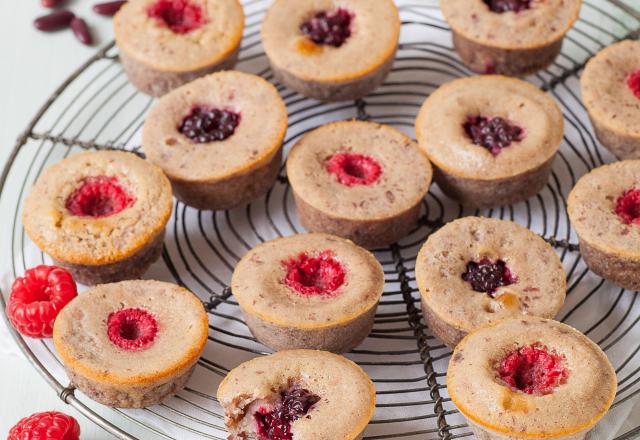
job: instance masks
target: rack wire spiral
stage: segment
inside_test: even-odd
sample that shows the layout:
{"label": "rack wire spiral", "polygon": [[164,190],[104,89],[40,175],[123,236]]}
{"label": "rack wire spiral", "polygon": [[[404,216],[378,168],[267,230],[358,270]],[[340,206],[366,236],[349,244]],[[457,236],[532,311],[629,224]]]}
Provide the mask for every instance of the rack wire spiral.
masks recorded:
{"label": "rack wire spiral", "polygon": [[[409,237],[388,248],[374,251],[385,269],[386,287],[370,337],[348,355],[365,369],[376,383],[378,400],[375,416],[366,431],[364,439],[453,439],[473,435],[448,397],[444,380],[450,350],[431,335],[422,322],[415,279],[415,259],[420,246],[431,232],[452,219],[467,215],[481,215],[514,220],[540,234],[558,250],[568,274],[568,297],[559,319],[576,327],[598,342],[613,361],[618,375],[619,388],[613,411],[640,402],[640,301],[637,292],[626,292],[593,275],[584,264],[564,206],[567,194],[581,175],[613,158],[596,142],[578,93],[578,77],[586,62],[600,49],[618,40],[640,36],[640,13],[632,7],[636,0],[584,0],[582,16],[567,36],[562,54],[551,67],[528,79],[555,96],[565,115],[566,135],[545,191],[526,202],[491,210],[475,211],[462,208],[442,195],[436,186],[425,199],[421,224]],[[234,265],[244,253],[262,241],[303,231],[298,223],[287,178],[282,172],[276,184],[265,197],[242,209],[220,212],[198,211],[177,203],[170,223],[161,262],[155,265],[147,277],[179,283],[199,295],[210,314],[210,337],[194,378],[184,391],[161,405],[137,411],[99,411],[95,404],[69,386],[51,342],[27,341],[14,332],[14,337],[32,363],[63,399],[116,437],[128,440],[149,438],[182,439],[190,435],[208,439],[226,439],[222,409],[213,396],[220,380],[237,362],[268,352],[249,333],[228,285]],[[117,50],[111,43],[73,73],[49,99],[18,140],[0,180],[0,209],[9,215],[10,271],[13,278],[37,263],[48,261],[45,255],[32,252],[20,221],[21,204],[32,183],[48,165],[82,149],[126,149],[142,155],[137,135],[153,99],[138,93],[128,82],[119,63]],[[471,74],[460,61],[451,47],[449,30],[438,9],[437,0],[398,0],[403,24],[403,35],[393,72],[383,86],[362,101],[327,104],[316,102],[279,87],[288,107],[291,122],[285,144],[286,152],[302,134],[329,120],[358,118],[392,125],[411,134],[416,113],[426,96],[447,80]],[[259,41],[260,22],[269,0],[245,0],[247,23],[238,69],[273,79]],[[640,436],[640,420],[635,420],[618,439]],[[123,431],[123,421],[133,422],[136,433]],[[0,297],[3,306],[8,294],[6,290]]]}

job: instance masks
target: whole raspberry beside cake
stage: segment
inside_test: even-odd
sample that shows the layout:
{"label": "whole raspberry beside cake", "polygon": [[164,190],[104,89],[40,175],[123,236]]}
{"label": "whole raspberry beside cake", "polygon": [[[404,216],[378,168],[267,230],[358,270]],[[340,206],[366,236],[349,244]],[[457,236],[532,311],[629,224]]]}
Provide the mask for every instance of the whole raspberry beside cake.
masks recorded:
{"label": "whole raspberry beside cake", "polygon": [[124,408],[140,408],[157,404],[182,389],[190,377],[201,354],[208,336],[208,319],[201,302],[189,291],[173,284],[155,281],[143,281],[137,280],[96,286],[78,297],[62,310],[55,323],[53,336],[55,347],[73,384],[91,399],[108,406]]}
{"label": "whole raspberry beside cake", "polygon": [[588,111],[596,134],[601,143],[620,159],[640,159],[640,128],[638,124],[640,117],[640,42],[635,40],[626,40],[607,47],[601,51],[588,62],[581,77],[581,87],[583,102]]}
{"label": "whole raspberry beside cake", "polygon": [[552,318],[557,314],[564,302],[566,294],[566,275],[559,257],[543,239],[527,229],[512,222],[494,219],[475,217],[466,217],[449,223],[430,236],[419,252],[415,266],[416,281],[421,294],[424,319],[433,333],[449,346],[453,347],[468,333],[486,324],[509,318],[530,315]]}
{"label": "whole raspberry beside cake", "polygon": [[79,440],[80,436],[80,427],[77,421],[72,417],[60,412],[52,411],[33,414],[19,421],[16,425],[12,427],[8,434],[7,440]]}
{"label": "whole raspberry beside cake", "polygon": [[452,29],[454,46],[464,63],[477,73],[495,73],[513,76],[524,76],[545,68],[551,64],[561,51],[563,39],[578,17],[583,0],[440,0],[440,9]]}
{"label": "whole raspberry beside cake", "polygon": [[163,243],[164,231],[172,210],[172,193],[170,183],[159,168],[131,153],[112,151],[96,151],[73,155],[51,166],[39,177],[25,201],[23,212],[23,222],[26,233],[41,250],[52,257],[58,264],[70,270],[76,281],[88,285],[138,278],[160,257]]}
{"label": "whole raspberry beside cake", "polygon": [[563,139],[564,129],[563,116],[558,106],[550,96],[527,82],[498,75],[485,75],[454,80],[441,86],[427,98],[420,111],[416,121],[416,133],[419,145],[425,151],[435,168],[435,180],[444,192],[465,206],[483,208],[502,206],[525,200],[539,193],[547,183],[555,156]]}
{"label": "whole raspberry beside cake", "polygon": [[288,350],[250,360],[233,369],[219,386],[217,397],[225,412],[225,423],[230,433],[230,440],[250,439],[265,440],[354,440],[360,437],[374,413],[376,394],[374,384],[364,371],[353,362],[341,356],[326,352],[309,350]]}
{"label": "whole raspberry beside cake", "polygon": [[477,438],[485,440],[524,439],[540,438],[562,440],[582,440],[590,438],[590,431],[608,411],[615,397],[617,385],[616,374],[605,353],[592,341],[575,329],[559,322],[535,317],[523,317],[499,322],[482,328],[468,335],[454,350],[447,372],[447,390],[451,399],[468,421]]}
{"label": "whole raspberry beside cake", "polygon": [[384,246],[395,242],[407,235],[417,226],[423,199],[427,193],[431,182],[432,170],[430,163],[409,137],[392,127],[364,121],[342,121],[325,125],[306,134],[292,149],[287,159],[287,174],[293,190],[301,223],[309,231],[327,233],[347,238],[364,247],[371,248]]}
{"label": "whole raspberry beside cake", "polygon": [[392,0],[300,0],[293,2],[289,0],[276,0],[269,8],[262,25],[262,42],[276,79],[283,84],[305,96],[325,101],[337,101],[361,98],[375,89],[384,81],[392,67],[400,34],[400,20],[397,8]]}
{"label": "whole raspberry beside cake", "polygon": [[606,279],[629,290],[640,290],[640,160],[629,160],[606,165],[595,169],[581,178],[570,193],[568,200],[568,212],[571,222],[580,240],[580,252],[585,262],[592,271]]}
{"label": "whole raspberry beside cake", "polygon": [[120,59],[129,79],[140,91],[153,96],[160,96],[175,88],[196,78],[215,71],[234,68],[237,59],[244,27],[244,15],[242,7],[238,0],[130,0],[123,5],[115,16],[113,22],[116,43],[120,51]]}
{"label": "whole raspberry beside cake", "polygon": [[275,350],[303,348],[342,352],[351,350],[367,337],[373,325],[378,302],[384,287],[384,273],[381,266],[372,254],[347,240],[327,234],[301,234],[277,239],[259,245],[246,254],[235,268],[231,284],[233,293],[243,312],[247,324],[256,338],[261,342]]}
{"label": "whole raspberry beside cake", "polygon": [[199,209],[222,210],[245,205],[268,191],[276,180],[281,165],[282,144],[287,128],[287,113],[286,108],[275,87],[258,76],[234,71],[216,73],[192,82],[175,90],[163,97],[148,115],[143,127],[142,144],[148,160],[162,168],[171,181],[177,197],[186,204]]}

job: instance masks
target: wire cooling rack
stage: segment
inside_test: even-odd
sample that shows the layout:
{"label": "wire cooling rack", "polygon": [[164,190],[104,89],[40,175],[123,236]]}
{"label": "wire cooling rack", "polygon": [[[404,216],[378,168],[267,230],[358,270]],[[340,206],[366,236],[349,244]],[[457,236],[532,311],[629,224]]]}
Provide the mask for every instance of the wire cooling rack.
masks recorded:
{"label": "wire cooling rack", "polygon": [[[347,355],[367,371],[376,384],[378,400],[375,416],[364,434],[364,439],[453,439],[473,435],[448,397],[444,378],[451,351],[431,335],[422,322],[414,271],[417,252],[429,234],[448,221],[468,214],[510,219],[533,229],[556,248],[568,273],[568,298],[558,318],[576,327],[600,344],[613,362],[618,375],[619,390],[610,416],[604,420],[601,438],[627,439],[640,435],[640,421],[629,416],[634,405],[640,406],[640,303],[637,292],[626,292],[593,275],[584,265],[565,208],[566,197],[580,175],[613,159],[596,141],[580,100],[578,77],[588,59],[605,46],[625,38],[639,38],[640,18],[638,0],[585,0],[580,19],[567,36],[562,54],[552,66],[528,79],[556,97],[565,115],[566,134],[547,187],[541,194],[525,202],[492,210],[472,211],[451,202],[434,186],[425,200],[421,226],[400,243],[374,252],[385,268],[386,286],[371,334],[362,345]],[[234,265],[245,252],[262,241],[302,231],[298,223],[289,186],[283,170],[274,188],[263,198],[242,209],[220,212],[197,211],[177,202],[168,230],[162,260],[153,267],[147,277],[177,282],[199,295],[210,314],[210,338],[189,387],[160,406],[134,411],[104,409],[71,387],[50,342],[27,340],[14,332],[15,341],[63,400],[120,439],[226,439],[222,409],[214,397],[217,385],[228,371],[242,361],[267,352],[249,333],[228,285]],[[72,74],[48,100],[18,140],[0,180],[0,209],[8,220],[1,233],[9,244],[7,278],[14,278],[33,265],[49,261],[26,238],[20,219],[23,198],[44,167],[82,149],[127,149],[142,155],[138,133],[153,99],[138,93],[128,82],[119,63],[117,49],[110,44]],[[278,87],[289,108],[290,122],[286,150],[305,132],[330,120],[357,118],[390,124],[412,135],[414,118],[423,100],[443,82],[470,74],[453,51],[449,30],[438,9],[437,0],[398,0],[403,24],[401,43],[394,69],[385,84],[365,99],[354,102],[322,104]],[[269,0],[245,0],[247,24],[238,68],[274,80],[260,44],[259,27]],[[9,289],[5,282],[0,300],[4,304]]]}

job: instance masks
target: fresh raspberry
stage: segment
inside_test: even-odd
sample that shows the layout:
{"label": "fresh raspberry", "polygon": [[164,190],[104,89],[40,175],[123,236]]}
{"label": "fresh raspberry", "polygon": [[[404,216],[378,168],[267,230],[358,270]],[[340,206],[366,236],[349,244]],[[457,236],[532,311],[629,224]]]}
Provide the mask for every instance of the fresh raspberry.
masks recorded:
{"label": "fresh raspberry", "polygon": [[640,98],[640,70],[637,70],[629,75],[627,78],[627,84],[629,88],[634,94],[637,98]]}
{"label": "fresh raspberry", "polygon": [[282,392],[278,401],[277,400],[271,409],[264,407],[260,408],[254,415],[260,440],[292,440],[291,425],[294,421],[307,414],[316,403],[320,401],[320,397],[304,389],[295,388],[290,390]]}
{"label": "fresh raspberry", "polygon": [[70,273],[65,269],[55,266],[40,265],[26,271],[24,277],[17,277],[13,284],[7,307],[7,315],[14,328],[23,335],[35,338],[48,338],[52,336],[54,322],[61,309],[77,296],[77,286]]}
{"label": "fresh raspberry", "polygon": [[158,324],[156,318],[149,312],[140,308],[130,308],[112,312],[109,316],[107,322],[107,330],[108,336],[112,343],[122,349],[129,351],[141,351],[147,349],[154,341],[158,333]]}
{"label": "fresh raspberry", "polygon": [[494,297],[497,289],[502,286],[508,286],[518,281],[512,273],[503,260],[497,260],[495,263],[486,257],[477,262],[473,261],[468,262],[465,273],[462,274],[462,279],[470,284],[474,291],[479,292],[487,293],[490,297]]}
{"label": "fresh raspberry", "polygon": [[98,176],[94,177],[87,177],[82,180],[81,184],[67,199],[65,205],[68,211],[77,216],[99,218],[112,216],[135,204],[136,198],[132,195],[121,185],[116,177]]}
{"label": "fresh raspberry", "polygon": [[625,224],[640,224],[640,189],[634,188],[626,191],[617,199],[616,204],[615,211]]}
{"label": "fresh raspberry", "polygon": [[198,4],[194,3],[189,0],[157,0],[155,3],[151,4],[147,11],[149,17],[154,18],[163,26],[165,26],[175,33],[180,34],[185,34],[199,28],[204,25],[207,21],[203,8]]}
{"label": "fresh raspberry", "polygon": [[80,436],[80,427],[77,421],[73,417],[59,412],[52,411],[46,412],[36,413],[19,421],[9,432],[7,440],[79,440]]}
{"label": "fresh raspberry", "polygon": [[351,35],[351,26],[354,16],[351,12],[343,8],[339,8],[333,11],[322,11],[315,14],[311,18],[300,25],[300,30],[310,39],[317,44],[328,45],[336,47],[342,46]]}
{"label": "fresh raspberry", "polygon": [[557,354],[538,344],[523,347],[508,354],[500,363],[498,367],[498,376],[513,389],[521,391],[527,394],[550,394],[554,388],[566,382],[569,372],[564,366],[564,358]]}
{"label": "fresh raspberry", "polygon": [[335,174],[340,183],[349,187],[357,185],[372,185],[379,179],[382,173],[382,168],[378,161],[371,157],[362,154],[342,153],[337,153],[330,158],[326,163],[326,170],[330,173]]}
{"label": "fresh raspberry", "polygon": [[339,288],[344,283],[345,277],[345,270],[342,264],[333,257],[333,253],[328,250],[320,253],[316,256],[310,256],[305,253],[301,253],[297,258],[293,258],[283,263],[287,271],[284,281],[286,285],[302,295],[329,295]]}

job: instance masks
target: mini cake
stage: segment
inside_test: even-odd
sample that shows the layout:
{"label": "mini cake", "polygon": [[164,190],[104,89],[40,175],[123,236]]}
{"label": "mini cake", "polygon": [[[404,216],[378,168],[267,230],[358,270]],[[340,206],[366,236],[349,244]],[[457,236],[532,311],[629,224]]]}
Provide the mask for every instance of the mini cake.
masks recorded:
{"label": "mini cake", "polygon": [[108,406],[123,408],[140,408],[158,404],[165,398],[181,390],[189,379],[202,352],[208,336],[208,318],[203,306],[196,296],[182,287],[162,282],[137,280],[96,286],[78,297],[62,310],[55,321],[53,337],[55,347],[74,386],[95,401]]}
{"label": "mini cake", "polygon": [[337,101],[361,98],[375,89],[384,81],[392,67],[400,34],[400,20],[397,8],[392,0],[301,0],[293,2],[289,0],[276,0],[269,8],[262,25],[262,42],[276,79],[284,85],[305,96],[325,101]]}
{"label": "mini cake", "polygon": [[581,87],[584,104],[588,111],[596,134],[601,143],[620,159],[640,159],[640,128],[637,123],[640,118],[640,41],[632,40],[626,40],[606,48],[600,52],[588,62],[581,77]]}
{"label": "mini cake", "polygon": [[410,233],[417,225],[423,198],[427,193],[431,182],[432,170],[430,163],[410,138],[394,128],[370,122],[356,121],[342,121],[325,125],[306,134],[292,149],[287,159],[287,172],[294,194],[300,221],[309,231],[329,233],[347,238],[362,246],[369,248],[379,247],[393,243]]}
{"label": "mini cake", "polygon": [[455,0],[440,0],[440,9],[452,29],[454,46],[464,63],[471,69],[479,73],[495,73],[513,76],[524,76],[545,68],[550,65],[561,51],[563,39],[578,17],[582,0]]}
{"label": "mini cake", "polygon": [[244,205],[267,192],[276,180],[281,165],[282,143],[287,127],[287,113],[285,105],[274,86],[257,76],[239,72],[228,71],[216,73],[192,82],[164,96],[148,116],[143,127],[142,139],[143,147],[148,159],[163,169],[171,181],[177,197],[186,204],[199,209],[222,210]]}
{"label": "mini cake", "polygon": [[482,328],[468,335],[455,349],[447,370],[447,389],[451,399],[468,421],[477,438],[485,440],[524,439],[540,438],[561,440],[586,440],[593,428],[609,409],[615,397],[617,385],[616,374],[605,353],[592,341],[575,329],[559,322],[535,317],[502,321]]}
{"label": "mini cake", "polygon": [[563,139],[564,127],[563,116],[558,106],[552,98],[532,85],[520,80],[494,75],[456,79],[441,86],[426,100],[419,113],[416,123],[416,133],[419,144],[429,157],[435,168],[435,180],[446,194],[468,207],[483,208],[507,205],[530,198],[542,190],[548,181],[553,161]]}
{"label": "mini cake", "polygon": [[219,386],[217,397],[225,411],[225,423],[230,433],[230,440],[250,439],[267,440],[353,440],[358,439],[373,416],[376,397],[375,388],[371,380],[359,366],[344,357],[323,351],[301,350],[290,350],[276,353],[269,356],[255,358],[242,364],[230,372]]}
{"label": "mini cake", "polygon": [[508,318],[530,315],[552,318],[557,314],[564,302],[566,294],[566,275],[559,257],[544,240],[529,230],[510,221],[476,217],[466,217],[449,223],[430,236],[420,251],[416,263],[416,281],[422,297],[422,308],[425,321],[433,333],[450,347],[454,347],[466,334],[485,324]]}
{"label": "mini cake", "polygon": [[161,256],[165,227],[172,211],[172,193],[170,183],[160,169],[131,153],[111,151],[95,151],[73,155],[50,167],[39,177],[26,200],[23,211],[23,222],[26,233],[41,250],[52,257],[58,264],[70,270],[76,281],[88,285],[138,278]]}
{"label": "mini cake", "polygon": [[351,350],[367,337],[373,325],[377,306],[384,287],[384,273],[380,264],[371,253],[342,238],[325,234],[300,234],[294,236],[276,239],[259,245],[244,256],[235,268],[231,284],[233,293],[243,312],[247,324],[256,338],[264,344],[275,350],[303,348],[325,350],[339,353]]}
{"label": "mini cake", "polygon": [[244,15],[242,7],[238,0],[128,0],[114,17],[113,22],[116,43],[120,51],[120,59],[130,81],[142,92],[154,96],[160,96],[175,88],[196,78],[215,71],[230,69],[235,66],[237,59],[244,27]]}
{"label": "mini cake", "polygon": [[629,290],[640,290],[640,160],[629,160],[599,167],[581,178],[571,192],[568,199],[568,213],[572,224],[579,238],[581,255],[590,269],[597,274]]}

